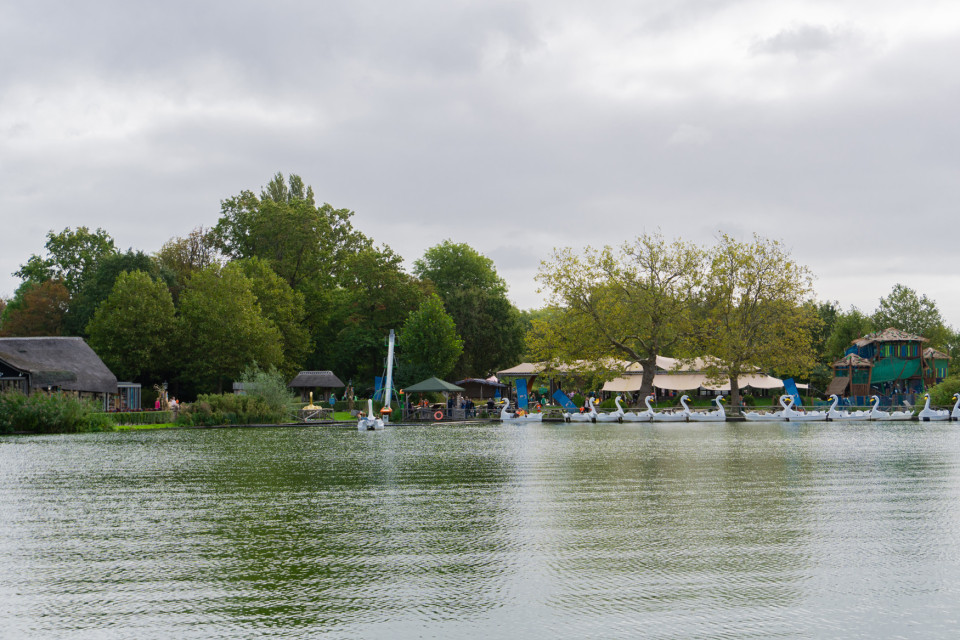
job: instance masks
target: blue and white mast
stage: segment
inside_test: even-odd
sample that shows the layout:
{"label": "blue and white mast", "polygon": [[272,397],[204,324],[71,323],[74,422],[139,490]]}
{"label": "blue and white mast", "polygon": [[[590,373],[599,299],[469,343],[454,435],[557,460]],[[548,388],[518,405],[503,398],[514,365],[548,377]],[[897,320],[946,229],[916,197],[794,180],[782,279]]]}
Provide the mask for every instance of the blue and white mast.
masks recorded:
{"label": "blue and white mast", "polygon": [[[387,408],[391,407],[392,397],[392,372],[394,356],[395,334],[393,328],[389,332],[387,361],[386,374],[384,384],[384,403]],[[384,421],[389,422],[390,411],[384,414]]]}

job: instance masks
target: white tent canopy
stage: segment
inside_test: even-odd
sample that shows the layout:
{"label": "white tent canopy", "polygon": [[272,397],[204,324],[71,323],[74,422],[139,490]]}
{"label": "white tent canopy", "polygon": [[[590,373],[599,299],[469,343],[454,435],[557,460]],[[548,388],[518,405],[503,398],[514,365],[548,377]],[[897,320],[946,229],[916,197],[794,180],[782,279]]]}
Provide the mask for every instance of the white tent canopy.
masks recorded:
{"label": "white tent canopy", "polygon": [[[689,391],[701,388],[714,391],[730,391],[730,385],[729,380],[722,384],[709,384],[706,374],[688,373],[677,374],[659,374],[654,377],[653,386],[658,389],[668,391]],[[774,377],[762,374],[750,374],[739,377],[739,384],[740,388],[750,387],[763,390],[775,389],[784,387],[783,381]],[[629,375],[613,379],[605,384],[602,390],[609,392],[629,392],[638,391],[642,384],[642,375]],[[798,388],[808,388],[803,384],[797,384]]]}

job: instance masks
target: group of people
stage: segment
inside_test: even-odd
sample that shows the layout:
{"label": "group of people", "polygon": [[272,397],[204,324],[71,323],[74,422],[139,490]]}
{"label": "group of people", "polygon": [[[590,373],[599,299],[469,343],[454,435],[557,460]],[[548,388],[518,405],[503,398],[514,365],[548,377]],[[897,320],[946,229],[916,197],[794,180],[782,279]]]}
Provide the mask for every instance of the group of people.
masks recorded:
{"label": "group of people", "polygon": [[[175,413],[177,413],[179,409],[180,403],[175,397],[171,397],[165,402],[167,409]],[[159,397],[155,400],[155,410],[160,411],[163,407],[164,401]]]}

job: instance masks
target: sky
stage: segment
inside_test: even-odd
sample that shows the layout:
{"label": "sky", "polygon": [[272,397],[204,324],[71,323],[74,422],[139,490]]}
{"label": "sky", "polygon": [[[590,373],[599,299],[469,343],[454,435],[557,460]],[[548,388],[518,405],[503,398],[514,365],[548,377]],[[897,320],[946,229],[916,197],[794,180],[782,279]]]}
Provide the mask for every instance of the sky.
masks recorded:
{"label": "sky", "polygon": [[354,226],[403,255],[409,264],[444,239],[467,243],[494,260],[519,308],[542,306],[534,275],[554,248],[617,245],[648,231],[711,246],[722,232],[747,240],[755,233],[779,240],[814,273],[817,297],[869,312],[899,282],[936,301],[947,323],[960,329],[957,223],[960,177],[960,5],[954,0],[788,0],[552,1],[450,0],[293,2],[170,0],[163,2],[0,0],[0,297],[10,297],[20,282],[11,274],[33,254],[43,254],[47,232],[72,227],[104,228],[120,247],[155,252],[165,241],[218,221],[221,201],[248,189],[258,192],[276,172],[299,174],[324,202],[354,211]]}

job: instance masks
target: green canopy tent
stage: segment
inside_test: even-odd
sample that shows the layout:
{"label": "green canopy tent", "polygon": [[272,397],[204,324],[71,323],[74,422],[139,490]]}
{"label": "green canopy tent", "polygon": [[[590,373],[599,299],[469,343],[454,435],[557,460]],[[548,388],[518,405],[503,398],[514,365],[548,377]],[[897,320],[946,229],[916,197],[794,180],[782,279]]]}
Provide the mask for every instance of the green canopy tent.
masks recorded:
{"label": "green canopy tent", "polygon": [[[435,377],[432,377],[404,389],[403,391],[409,399],[410,394],[419,393],[446,393],[458,391],[464,391],[464,388],[441,380]],[[432,415],[434,420],[441,420],[450,417],[447,408],[441,408],[436,410],[420,408],[420,412],[426,411],[428,415]],[[425,419],[425,416],[421,414],[419,419]],[[406,416],[406,406],[404,409]]]}
{"label": "green canopy tent", "polygon": [[404,393],[408,394],[412,393],[449,392],[464,391],[464,388],[441,380],[435,377],[432,377],[404,389]]}

